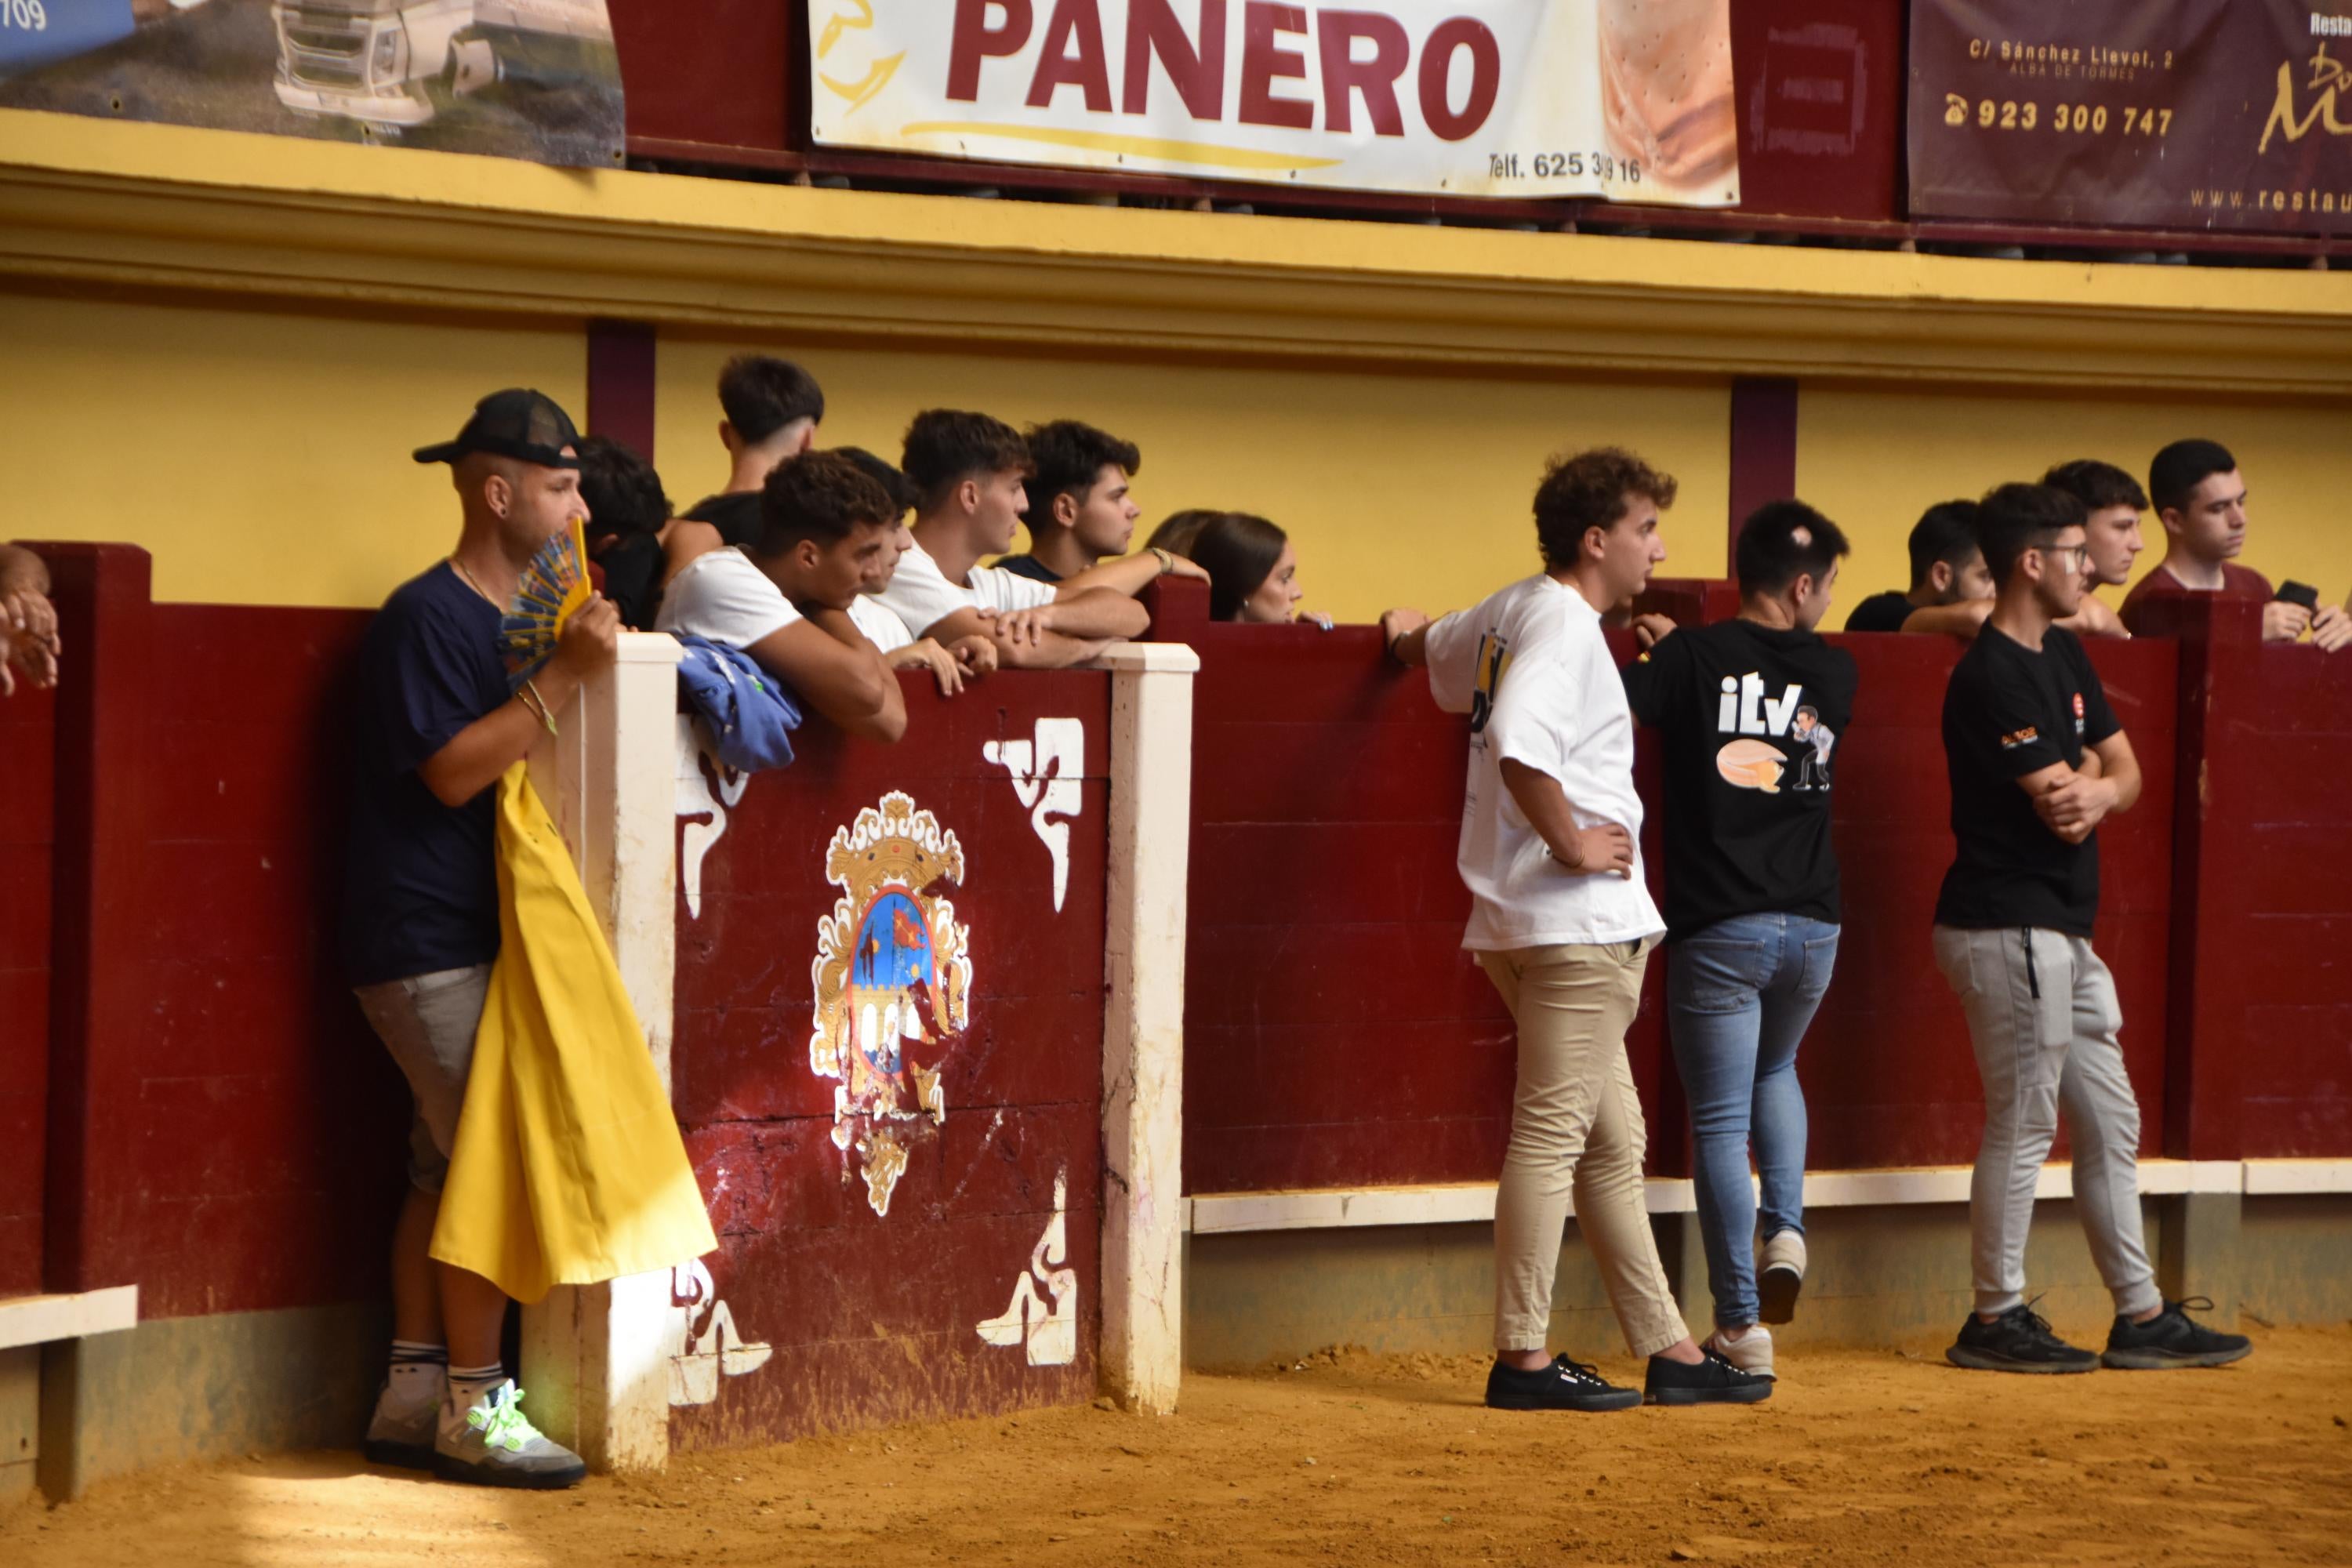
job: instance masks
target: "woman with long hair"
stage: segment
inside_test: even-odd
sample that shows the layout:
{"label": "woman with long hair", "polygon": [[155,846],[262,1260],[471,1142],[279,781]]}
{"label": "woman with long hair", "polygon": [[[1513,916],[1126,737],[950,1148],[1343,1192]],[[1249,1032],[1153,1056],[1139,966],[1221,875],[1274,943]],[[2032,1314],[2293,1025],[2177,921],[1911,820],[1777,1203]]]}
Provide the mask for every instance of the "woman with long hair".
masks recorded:
{"label": "woman with long hair", "polygon": [[1193,536],[1189,554],[1209,574],[1211,583],[1211,616],[1213,621],[1257,624],[1287,624],[1297,620],[1303,590],[1298,584],[1297,554],[1283,530],[1264,518],[1243,512],[1226,512],[1208,520]]}

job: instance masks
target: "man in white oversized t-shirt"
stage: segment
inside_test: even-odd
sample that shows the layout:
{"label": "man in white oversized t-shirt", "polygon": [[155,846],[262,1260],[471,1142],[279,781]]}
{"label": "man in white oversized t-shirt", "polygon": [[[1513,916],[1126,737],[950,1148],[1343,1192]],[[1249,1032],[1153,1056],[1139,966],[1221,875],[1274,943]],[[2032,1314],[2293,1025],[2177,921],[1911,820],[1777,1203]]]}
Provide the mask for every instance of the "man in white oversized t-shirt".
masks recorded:
{"label": "man in white oversized t-shirt", "polygon": [[[1601,612],[1637,595],[1665,553],[1657,533],[1660,509],[1673,502],[1675,482],[1620,448],[1600,448],[1555,460],[1537,493],[1534,510],[1546,569],[1433,625],[1415,611],[1390,611],[1381,622],[1391,653],[1407,665],[1427,665],[1432,695],[1442,708],[1470,715],[1469,763],[1457,867],[1475,900],[1465,941],[1512,1010],[1518,1027],[1518,1065],[1510,1137],[1496,1203],[1496,1356],[1485,1397],[1496,1408],[1598,1410],[1765,1399],[1772,1384],[1741,1372],[1690,1340],[1657,1254],[1643,1196],[1645,1129],[1624,1045],[1650,952],[1665,927],[1644,885],[1638,844],[1643,809],[1633,784],[1633,726],[1622,681],[1602,634]],[[1611,1385],[1589,1366],[1546,1351],[1556,1268],[1571,1196],[1581,1235],[1592,1251],[1632,1352],[1648,1361],[1643,1391]]]}
{"label": "man in white oversized t-shirt", "polygon": [[911,547],[900,557],[895,576],[877,596],[913,634],[950,646],[971,635],[985,635],[996,645],[1001,663],[1016,668],[1063,668],[1092,658],[1109,643],[1141,634],[1149,617],[1132,595],[1156,576],[1171,573],[1206,577],[1200,568],[1162,550],[1107,562],[1055,584],[977,563],[1009,550],[1027,503],[1024,481],[1030,465],[1024,441],[1013,427],[982,413],[931,409],[917,416],[908,431],[901,467],[919,495]]}
{"label": "man in white oversized t-shirt", "polygon": [[[688,561],[665,589],[655,629],[688,633],[741,648],[817,712],[859,738],[896,742],[906,728],[906,709],[898,679],[858,623],[863,585],[889,549],[899,514],[884,489],[850,459],[836,453],[814,451],[776,467],[761,491],[761,532],[755,544],[715,549]],[[868,609],[868,622],[889,636],[889,623],[876,621]]]}

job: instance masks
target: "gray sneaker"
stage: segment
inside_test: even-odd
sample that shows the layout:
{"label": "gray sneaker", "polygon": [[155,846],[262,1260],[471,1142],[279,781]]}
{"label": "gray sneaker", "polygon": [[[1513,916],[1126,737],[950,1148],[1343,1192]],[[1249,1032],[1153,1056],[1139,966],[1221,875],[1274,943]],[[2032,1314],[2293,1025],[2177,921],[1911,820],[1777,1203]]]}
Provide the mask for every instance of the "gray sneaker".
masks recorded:
{"label": "gray sneaker", "polygon": [[441,1398],[406,1409],[394,1405],[388,1384],[381,1393],[362,1443],[363,1457],[372,1464],[415,1469],[434,1468],[437,1421],[446,1398],[446,1389]]}
{"label": "gray sneaker", "polygon": [[509,1378],[494,1386],[478,1404],[460,1411],[453,1400],[444,1402],[435,1438],[433,1469],[441,1479],[475,1484],[540,1489],[562,1489],[577,1484],[588,1473],[584,1462],[575,1454],[542,1436],[519,1410],[523,1393]]}

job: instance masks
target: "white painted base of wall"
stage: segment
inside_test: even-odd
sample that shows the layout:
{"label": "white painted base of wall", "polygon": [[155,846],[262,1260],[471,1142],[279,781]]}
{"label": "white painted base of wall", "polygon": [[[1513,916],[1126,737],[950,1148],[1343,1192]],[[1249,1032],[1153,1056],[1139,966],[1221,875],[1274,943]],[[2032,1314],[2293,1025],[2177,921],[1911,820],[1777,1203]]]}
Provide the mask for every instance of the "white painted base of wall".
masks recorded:
{"label": "white painted base of wall", "polygon": [[[1186,1201],[1186,1228],[1195,1235],[1277,1230],[1488,1222],[1494,1219],[1496,1186],[1490,1183],[1198,1194]],[[2352,1161],[2308,1160],[2216,1161],[2146,1160],[2138,1165],[2138,1190],[2145,1195],[2239,1193],[2257,1196],[2352,1192]],[[1805,1178],[1804,1199],[1807,1207],[1870,1206],[1967,1203],[1972,1174],[1967,1165],[1811,1173]],[[1696,1202],[1689,1178],[1650,1178],[1645,1201],[1652,1214],[1693,1213]],[[2071,1166],[2045,1164],[2037,1182],[2038,1199],[2065,1199],[2073,1196]]]}

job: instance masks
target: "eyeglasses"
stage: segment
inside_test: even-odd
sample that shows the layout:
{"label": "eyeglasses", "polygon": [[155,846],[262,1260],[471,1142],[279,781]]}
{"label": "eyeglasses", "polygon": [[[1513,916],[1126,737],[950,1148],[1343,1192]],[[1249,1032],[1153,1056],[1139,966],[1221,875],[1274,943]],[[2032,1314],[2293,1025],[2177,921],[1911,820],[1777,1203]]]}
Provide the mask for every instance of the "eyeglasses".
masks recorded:
{"label": "eyeglasses", "polygon": [[2077,570],[2087,569],[2089,548],[2087,542],[2070,545],[2045,545],[2033,547],[2045,555],[2055,556],[2073,555]]}

